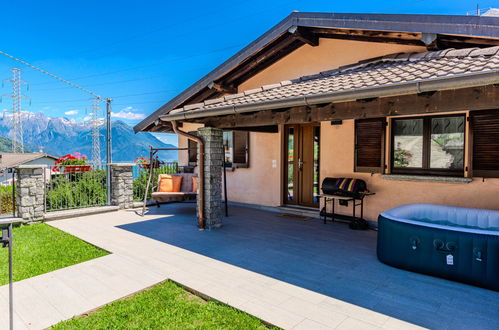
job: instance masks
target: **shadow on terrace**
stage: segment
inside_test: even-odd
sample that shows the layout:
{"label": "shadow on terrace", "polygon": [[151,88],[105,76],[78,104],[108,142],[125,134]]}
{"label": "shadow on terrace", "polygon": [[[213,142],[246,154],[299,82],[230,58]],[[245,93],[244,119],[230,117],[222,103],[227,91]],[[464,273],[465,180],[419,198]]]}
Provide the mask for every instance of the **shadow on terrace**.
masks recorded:
{"label": "shadow on terrace", "polygon": [[158,219],[124,225],[120,228],[142,235],[283,281],[378,312],[425,327],[454,329],[489,328],[499,329],[499,294],[489,290],[397,269],[380,263],[376,257],[376,231],[353,231],[343,224],[336,223],[324,225],[320,220],[302,221],[278,216],[274,213],[242,207],[230,207],[230,217],[224,219],[224,225],[221,229],[209,231],[198,231],[196,227],[195,203],[175,203],[150,208],[151,213],[169,215]]}

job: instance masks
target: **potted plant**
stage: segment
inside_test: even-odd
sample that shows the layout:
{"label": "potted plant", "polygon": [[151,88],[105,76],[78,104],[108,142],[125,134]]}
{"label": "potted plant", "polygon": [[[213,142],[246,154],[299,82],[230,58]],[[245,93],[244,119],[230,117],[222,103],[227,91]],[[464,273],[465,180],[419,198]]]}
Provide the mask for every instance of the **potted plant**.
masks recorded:
{"label": "potted plant", "polygon": [[157,157],[155,159],[154,157],[151,163],[147,158],[143,157],[139,157],[135,159],[135,162],[140,168],[149,169],[151,166],[152,163],[153,168],[159,168],[162,163]]}
{"label": "potted plant", "polygon": [[57,165],[54,169],[54,171],[59,171],[63,168],[64,173],[86,172],[91,170],[91,166],[87,164],[87,156],[77,152],[74,153],[65,155],[59,158],[55,163]]}

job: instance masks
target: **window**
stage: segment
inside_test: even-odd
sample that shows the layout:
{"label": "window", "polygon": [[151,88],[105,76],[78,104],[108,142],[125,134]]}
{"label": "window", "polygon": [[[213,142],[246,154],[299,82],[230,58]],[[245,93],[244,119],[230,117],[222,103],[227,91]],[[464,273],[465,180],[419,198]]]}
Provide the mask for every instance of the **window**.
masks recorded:
{"label": "window", "polygon": [[499,110],[493,110],[489,111],[474,111],[470,113],[471,120],[473,161],[472,166],[473,175],[483,177],[499,177]]}
{"label": "window", "polygon": [[433,116],[412,118],[392,119],[392,141],[391,162],[392,172],[396,174],[419,174],[442,175],[464,175],[464,167],[465,115],[455,115],[453,116]]}
{"label": "window", "polygon": [[[197,162],[197,156],[198,152],[197,147],[197,142],[194,141],[190,139],[188,139],[188,149],[189,147],[188,154],[188,162],[190,166],[196,166]],[[197,136],[197,131],[191,131],[193,132],[189,132],[189,134]]]}
{"label": "window", "polygon": [[240,168],[245,168],[249,167],[249,133],[242,131],[224,131],[223,136],[223,141],[225,162],[227,167]]}
{"label": "window", "polygon": [[386,119],[382,118],[373,119],[355,120],[355,172],[367,172],[371,173],[376,172],[383,172],[384,164],[384,155],[385,133]]}

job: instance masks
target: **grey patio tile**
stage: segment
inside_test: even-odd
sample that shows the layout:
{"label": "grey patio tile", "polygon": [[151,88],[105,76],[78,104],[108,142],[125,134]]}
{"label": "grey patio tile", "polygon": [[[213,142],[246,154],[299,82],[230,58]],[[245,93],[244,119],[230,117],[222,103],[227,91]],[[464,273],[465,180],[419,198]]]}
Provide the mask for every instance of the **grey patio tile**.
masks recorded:
{"label": "grey patio tile", "polygon": [[306,318],[287,311],[277,306],[273,306],[266,303],[258,299],[252,299],[240,307],[241,310],[248,313],[268,321],[275,325],[288,329],[292,328],[296,326]]}
{"label": "grey patio tile", "polygon": [[318,322],[312,320],[306,319],[305,319],[292,329],[295,330],[318,330],[333,329],[334,327],[327,326]]}
{"label": "grey patio tile", "polygon": [[280,307],[293,313],[303,316],[309,320],[313,320],[329,327],[334,328],[344,321],[349,315],[344,314],[331,308],[326,308],[318,304],[312,304],[309,302],[299,298],[293,297],[280,304]]}
{"label": "grey patio tile", "polygon": [[389,318],[388,316],[365,308],[360,307],[356,305],[348,303],[338,300],[326,300],[318,304],[323,308],[336,311],[346,315],[352,318],[357,318],[363,321],[376,326],[381,327]]}
{"label": "grey patio tile", "polygon": [[422,329],[422,328],[416,325],[406,322],[391,317],[383,324],[382,328],[384,329],[391,330],[406,330],[404,329],[411,330]]}
{"label": "grey patio tile", "polygon": [[[351,317],[349,317],[346,319],[340,324],[336,327],[336,329],[343,330],[360,330],[358,329],[367,330],[372,330],[379,329],[379,327],[359,320]],[[363,318],[363,316],[359,314],[359,317]]]}

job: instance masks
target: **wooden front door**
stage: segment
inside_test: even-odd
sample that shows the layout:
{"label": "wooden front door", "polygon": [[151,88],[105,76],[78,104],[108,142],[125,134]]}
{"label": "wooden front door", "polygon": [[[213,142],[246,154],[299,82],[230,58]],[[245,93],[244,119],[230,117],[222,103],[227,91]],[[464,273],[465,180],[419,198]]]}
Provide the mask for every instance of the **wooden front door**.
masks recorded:
{"label": "wooden front door", "polygon": [[319,202],[318,198],[319,192],[319,170],[320,124],[304,124],[302,125],[289,125],[285,126],[284,154],[285,158],[284,163],[284,204],[296,205],[314,207],[319,207]]}

